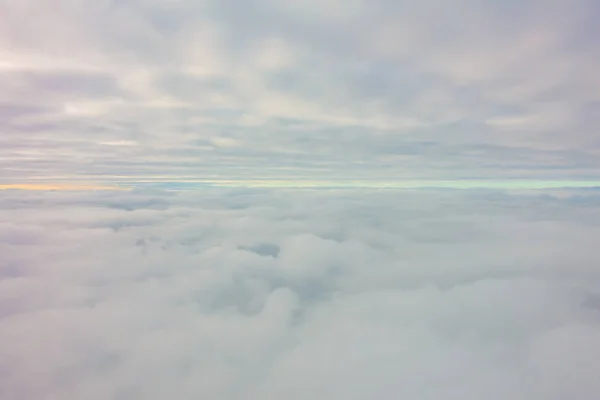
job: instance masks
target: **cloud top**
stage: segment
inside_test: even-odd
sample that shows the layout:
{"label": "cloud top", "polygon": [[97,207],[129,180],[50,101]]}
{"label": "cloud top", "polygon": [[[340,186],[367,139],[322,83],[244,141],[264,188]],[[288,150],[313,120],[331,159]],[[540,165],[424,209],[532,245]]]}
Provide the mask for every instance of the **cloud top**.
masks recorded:
{"label": "cloud top", "polygon": [[591,398],[598,393],[600,293],[594,259],[599,226],[598,197],[594,192],[533,192],[518,194],[494,191],[295,191],[224,188],[192,192],[131,191],[127,192],[5,192],[0,200],[0,342],[0,398],[25,400],[210,398],[221,399],[307,398],[324,399],[407,398],[432,399],[534,399]]}

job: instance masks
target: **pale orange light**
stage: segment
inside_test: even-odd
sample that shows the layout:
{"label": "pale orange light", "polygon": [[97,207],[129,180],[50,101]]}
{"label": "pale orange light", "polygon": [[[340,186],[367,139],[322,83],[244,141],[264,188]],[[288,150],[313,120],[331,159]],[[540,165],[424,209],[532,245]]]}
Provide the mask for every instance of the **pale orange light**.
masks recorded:
{"label": "pale orange light", "polygon": [[33,190],[46,191],[50,190],[69,191],[101,190],[129,190],[128,188],[124,188],[115,186],[95,185],[72,184],[52,183],[29,184],[21,183],[16,183],[14,184],[0,184],[0,190],[16,189],[19,190]]}

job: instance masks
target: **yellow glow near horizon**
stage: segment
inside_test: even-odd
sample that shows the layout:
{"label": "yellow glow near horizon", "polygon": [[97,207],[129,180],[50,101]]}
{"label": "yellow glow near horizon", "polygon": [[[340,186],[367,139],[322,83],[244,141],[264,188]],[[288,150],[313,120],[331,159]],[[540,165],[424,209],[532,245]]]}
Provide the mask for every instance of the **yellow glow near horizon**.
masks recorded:
{"label": "yellow glow near horizon", "polygon": [[189,179],[165,180],[149,177],[141,180],[117,180],[113,183],[107,182],[45,182],[40,180],[36,182],[26,183],[0,183],[0,190],[62,191],[84,191],[107,190],[126,191],[144,187],[162,188],[166,190],[178,190],[177,186],[187,189],[200,189],[207,186],[218,187],[278,188],[296,188],[300,189],[321,188],[409,189],[434,188],[475,189],[479,188],[492,189],[543,189],[600,187],[600,181],[536,181],[530,180],[486,181],[464,180],[445,181],[427,180],[386,181],[370,180],[341,180],[275,179],[245,179],[241,180],[221,179]]}
{"label": "yellow glow near horizon", "polygon": [[115,186],[97,185],[73,184],[51,183],[25,184],[18,183],[14,184],[0,184],[0,190],[8,190],[12,189],[19,190],[48,191],[48,190],[71,191],[107,190],[130,190],[130,188],[119,187]]}

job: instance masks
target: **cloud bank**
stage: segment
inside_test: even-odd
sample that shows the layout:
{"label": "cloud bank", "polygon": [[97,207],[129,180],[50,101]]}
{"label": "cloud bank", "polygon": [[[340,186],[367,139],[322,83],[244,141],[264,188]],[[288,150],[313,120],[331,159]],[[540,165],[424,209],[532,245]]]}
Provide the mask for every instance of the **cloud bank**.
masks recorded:
{"label": "cloud bank", "polygon": [[0,200],[0,396],[6,400],[153,399],[381,399],[593,399],[600,393],[600,276],[595,252],[600,231],[600,199],[595,191],[528,192],[484,191],[311,191],[240,189],[210,189],[190,192],[137,191],[129,192],[4,192]]}
{"label": "cloud bank", "polygon": [[4,16],[0,29],[0,178],[5,184],[27,180],[60,182],[82,180],[109,183],[123,175],[133,180],[180,180],[184,177],[234,179],[290,179],[307,177],[388,180],[409,179],[598,179],[600,157],[598,132],[600,83],[597,72],[600,63],[597,0],[494,1],[482,0],[439,1],[363,0],[318,2],[314,0],[172,0],[65,0],[58,4],[32,0],[1,0],[0,15]]}

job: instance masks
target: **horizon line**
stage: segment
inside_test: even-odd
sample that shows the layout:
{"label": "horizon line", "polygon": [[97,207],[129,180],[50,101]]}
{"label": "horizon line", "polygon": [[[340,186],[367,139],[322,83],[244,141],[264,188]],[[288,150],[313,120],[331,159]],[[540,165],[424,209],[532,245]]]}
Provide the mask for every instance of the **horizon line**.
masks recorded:
{"label": "horizon line", "polygon": [[150,180],[140,181],[83,183],[71,182],[1,183],[0,190],[60,191],[95,191],[106,190],[127,191],[142,188],[149,188],[169,190],[190,190],[217,187],[279,188],[326,188],[345,188],[404,189],[434,188],[463,189],[550,189],[573,188],[600,188],[600,181],[592,180],[537,180],[529,179],[477,180],[472,179],[452,180],[390,180],[342,179],[333,181],[319,180],[305,180],[243,179],[237,180],[225,179],[187,180]]}

